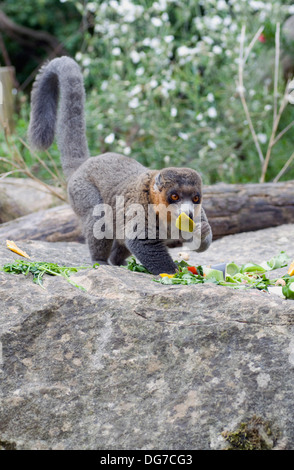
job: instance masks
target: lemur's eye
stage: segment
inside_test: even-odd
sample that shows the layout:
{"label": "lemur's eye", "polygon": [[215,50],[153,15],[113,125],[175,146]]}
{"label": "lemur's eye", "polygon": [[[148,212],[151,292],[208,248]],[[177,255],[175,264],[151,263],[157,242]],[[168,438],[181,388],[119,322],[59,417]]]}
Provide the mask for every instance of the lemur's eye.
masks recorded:
{"label": "lemur's eye", "polygon": [[194,204],[195,202],[195,204],[199,203],[200,199],[200,197],[201,196],[198,195],[194,196],[192,200]]}
{"label": "lemur's eye", "polygon": [[172,201],[178,201],[179,199],[179,195],[175,193],[173,193],[170,197]]}

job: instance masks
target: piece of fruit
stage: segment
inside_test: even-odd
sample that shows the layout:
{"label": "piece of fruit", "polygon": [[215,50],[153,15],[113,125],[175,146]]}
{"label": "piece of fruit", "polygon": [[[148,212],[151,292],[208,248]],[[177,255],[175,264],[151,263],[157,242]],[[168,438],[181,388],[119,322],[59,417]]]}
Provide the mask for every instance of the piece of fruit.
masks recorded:
{"label": "piece of fruit", "polygon": [[218,281],[224,281],[224,277],[223,272],[219,270],[213,269],[207,267],[203,267],[203,272],[206,279],[214,279]]}
{"label": "piece of fruit", "polygon": [[18,247],[15,243],[15,242],[10,240],[6,240],[6,242],[7,248],[23,257],[28,258],[30,259],[29,255],[25,252],[19,248]]}
{"label": "piece of fruit", "polygon": [[288,274],[291,276],[293,276],[294,274],[294,259],[293,261],[290,265],[288,270]]}
{"label": "piece of fruit", "polygon": [[163,279],[165,277],[172,278],[176,275],[174,274],[161,273],[159,274]]}
{"label": "piece of fruit", "polygon": [[179,256],[185,261],[188,261],[190,257],[188,253],[184,252],[179,252],[178,255]]}
{"label": "piece of fruit", "polygon": [[176,221],[176,226],[179,230],[187,232],[192,232],[194,231],[196,226],[195,222],[184,213],[181,213],[178,217]]}

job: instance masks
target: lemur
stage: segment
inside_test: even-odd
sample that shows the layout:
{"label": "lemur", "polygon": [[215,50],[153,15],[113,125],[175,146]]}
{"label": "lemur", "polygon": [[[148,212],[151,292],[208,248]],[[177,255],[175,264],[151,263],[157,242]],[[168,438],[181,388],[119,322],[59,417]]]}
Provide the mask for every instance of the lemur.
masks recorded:
{"label": "lemur", "polygon": [[[170,207],[166,222],[169,239],[171,225],[183,210],[193,220],[197,214],[201,213],[201,238],[200,245],[196,251],[201,252],[208,248],[212,240],[212,232],[202,205],[202,184],[200,175],[193,169],[172,167],[159,170],[148,169],[134,159],[115,153],[105,153],[95,157],[90,157],[86,137],[85,112],[84,108],[85,96],[83,77],[78,65],[72,58],[64,56],[50,61],[41,68],[33,86],[31,98],[31,113],[28,133],[29,141],[33,148],[40,150],[49,148],[53,141],[56,132],[58,146],[61,156],[62,169],[66,178],[69,202],[82,223],[85,237],[88,244],[92,261],[101,264],[122,265],[132,253],[152,274],[167,273],[172,274],[176,272],[177,267],[169,253],[166,244],[168,240],[159,238],[158,224],[163,216],[160,207]],[[148,236],[148,223],[141,229],[141,233],[134,237],[96,238],[95,233],[95,223],[98,219],[93,208],[100,204],[109,204],[113,210],[113,223],[118,216],[116,212],[116,196],[123,196],[125,214],[132,204],[139,204],[144,208],[146,222],[148,219],[149,207],[155,207],[156,217],[156,238]],[[179,240],[183,239],[179,231]]]}

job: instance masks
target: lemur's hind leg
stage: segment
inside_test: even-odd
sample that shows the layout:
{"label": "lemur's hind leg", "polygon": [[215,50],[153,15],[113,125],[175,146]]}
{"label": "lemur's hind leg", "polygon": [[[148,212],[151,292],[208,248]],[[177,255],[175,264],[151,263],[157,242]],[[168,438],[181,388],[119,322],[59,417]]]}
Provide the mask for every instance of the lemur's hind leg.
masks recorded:
{"label": "lemur's hind leg", "polygon": [[[73,175],[68,186],[68,191],[71,205],[81,220],[84,235],[90,251],[92,262],[97,262],[100,264],[107,264],[113,242],[113,237],[106,238],[107,232],[105,225],[113,223],[112,217],[109,218],[105,217],[105,211],[103,211],[103,200],[97,188],[86,180],[81,180],[79,175]],[[104,224],[104,233],[102,230]]]}
{"label": "lemur's hind leg", "polygon": [[125,245],[121,244],[116,240],[114,240],[112,247],[110,256],[109,260],[108,260],[110,264],[117,266],[126,265],[126,258],[130,256],[131,254],[130,252]]}
{"label": "lemur's hind leg", "polygon": [[89,249],[91,257],[93,263],[106,264],[111,252],[111,249],[113,244],[113,240],[105,238],[100,238],[99,234],[95,228],[95,225],[97,222],[100,228],[99,217],[93,215],[93,208],[86,216],[82,217],[82,221],[84,229],[84,233]]}

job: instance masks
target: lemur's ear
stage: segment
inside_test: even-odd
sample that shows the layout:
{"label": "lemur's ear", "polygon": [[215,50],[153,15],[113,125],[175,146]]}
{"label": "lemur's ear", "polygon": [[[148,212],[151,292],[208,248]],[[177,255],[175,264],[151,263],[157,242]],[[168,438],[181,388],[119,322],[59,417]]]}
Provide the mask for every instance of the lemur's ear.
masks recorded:
{"label": "lemur's ear", "polygon": [[163,180],[160,172],[156,175],[154,185],[154,190],[157,191],[161,191],[162,189],[163,184]]}

